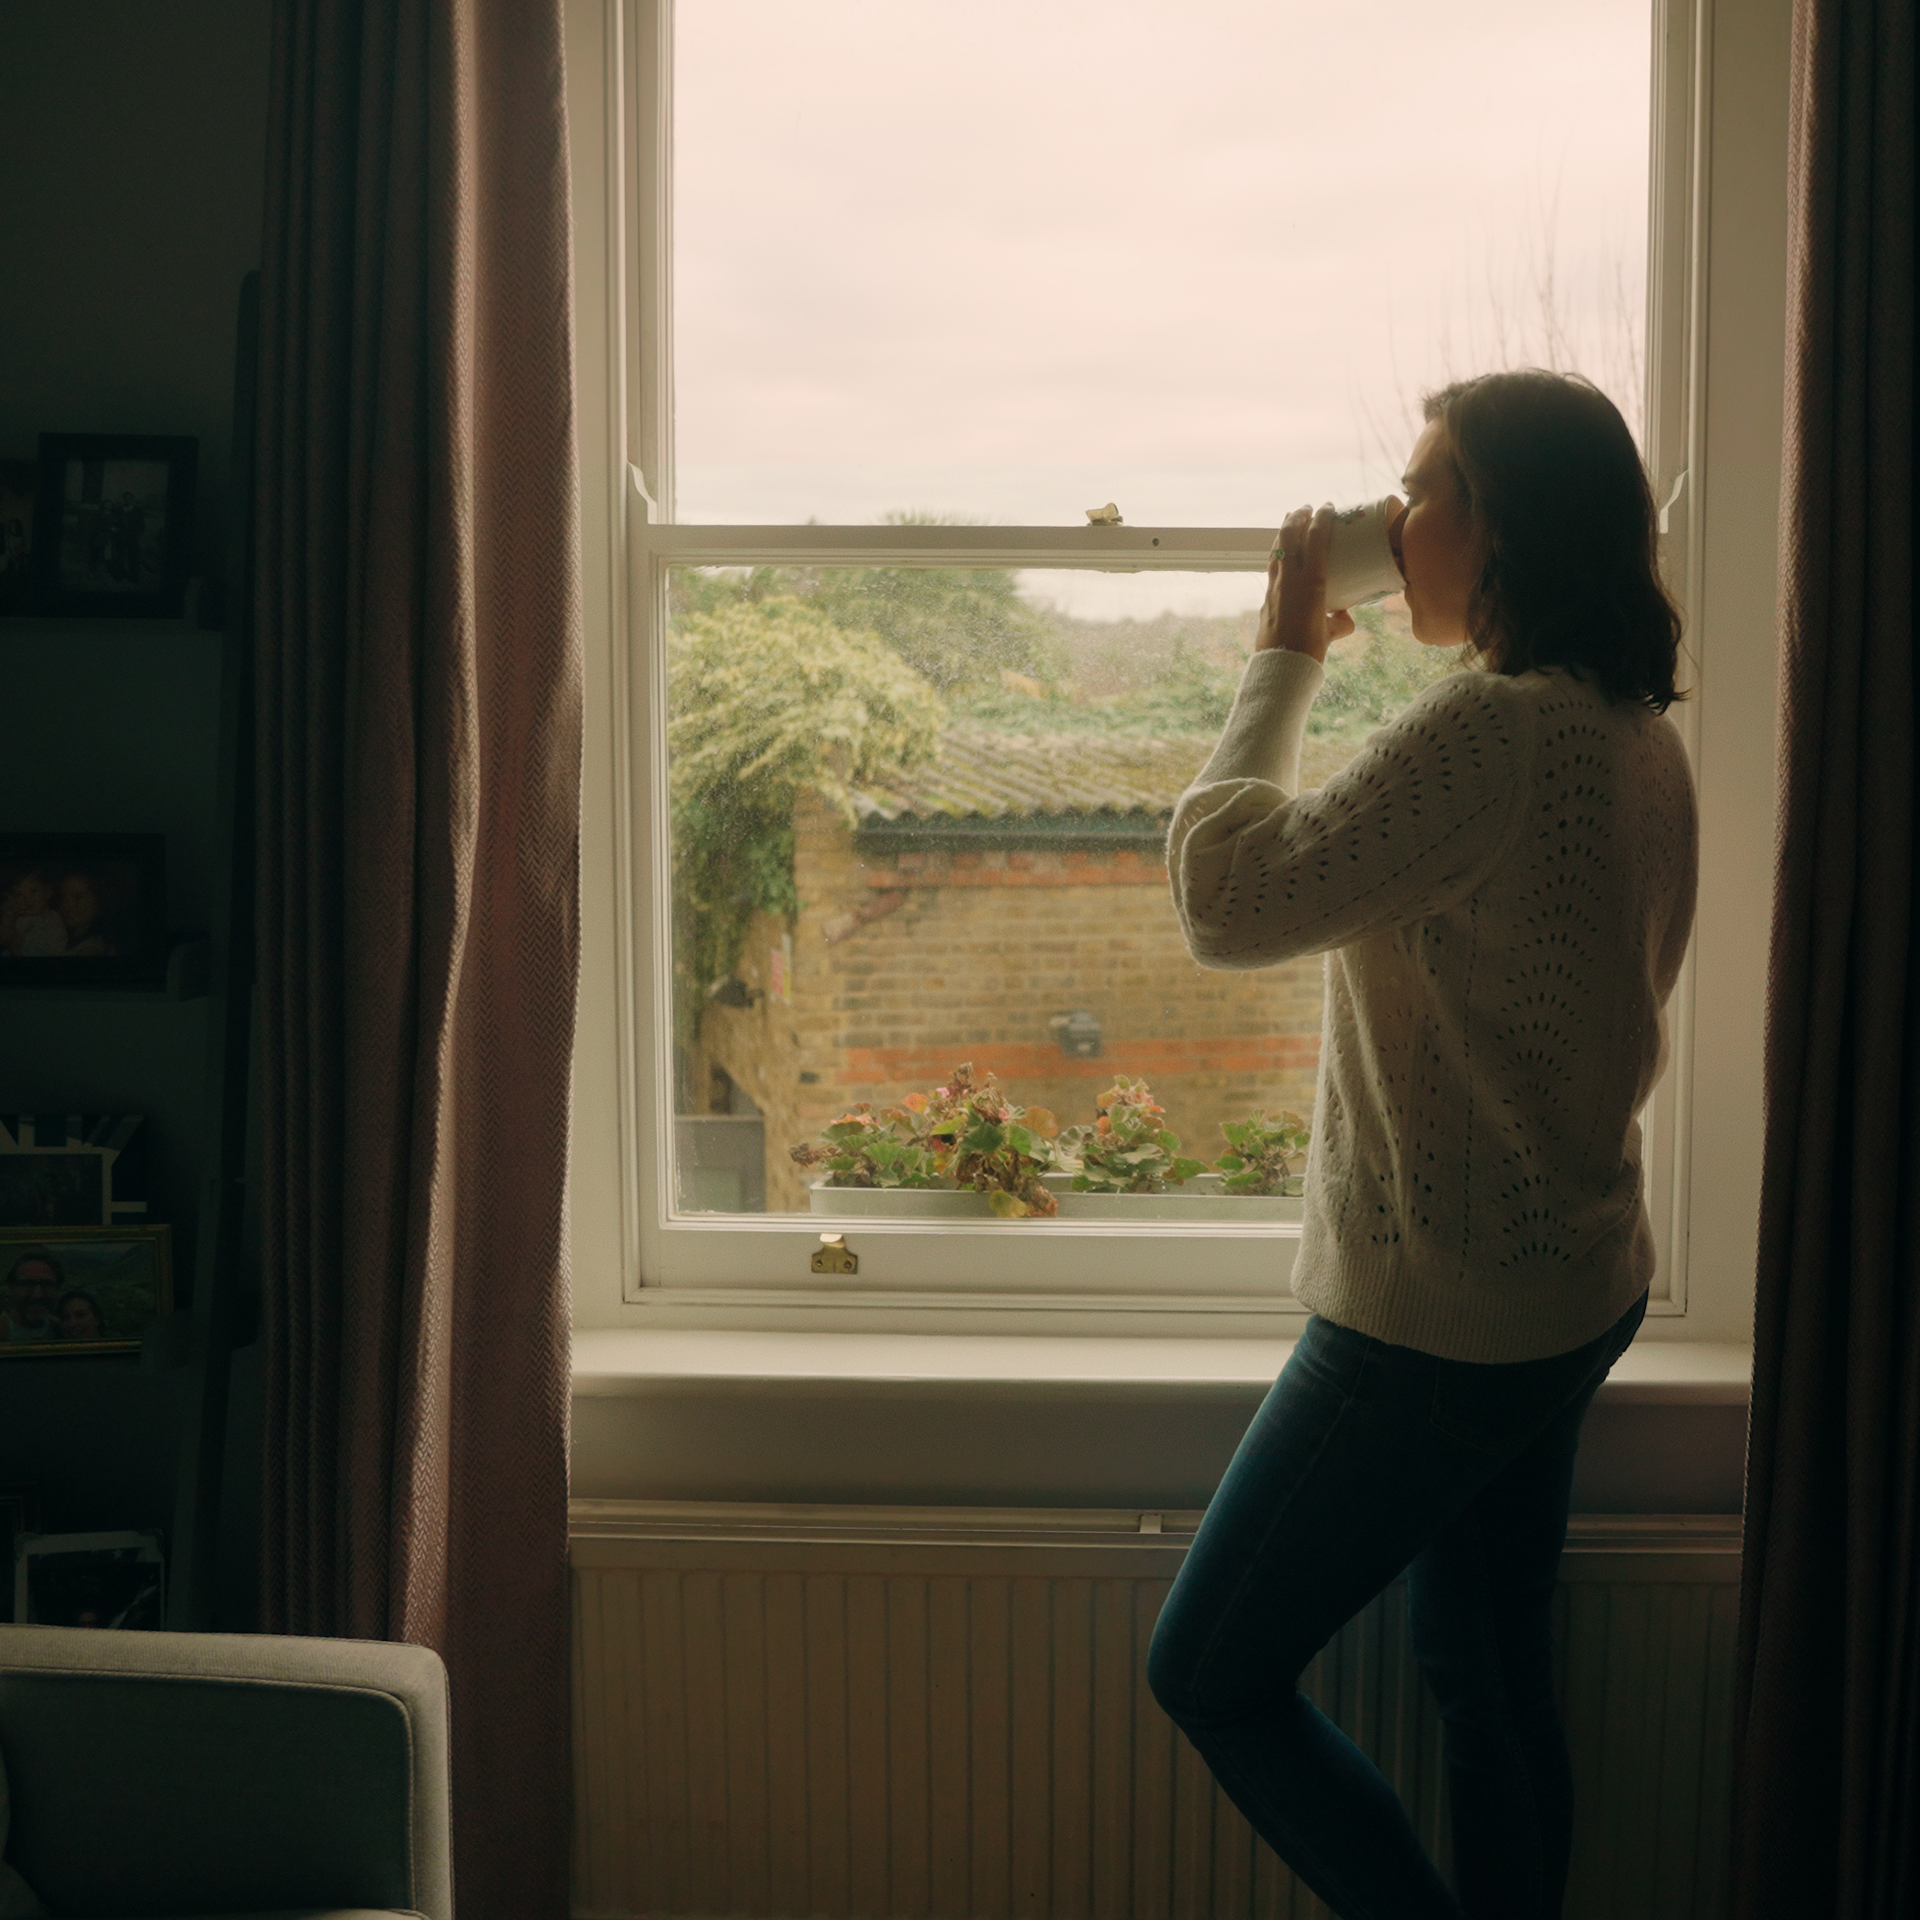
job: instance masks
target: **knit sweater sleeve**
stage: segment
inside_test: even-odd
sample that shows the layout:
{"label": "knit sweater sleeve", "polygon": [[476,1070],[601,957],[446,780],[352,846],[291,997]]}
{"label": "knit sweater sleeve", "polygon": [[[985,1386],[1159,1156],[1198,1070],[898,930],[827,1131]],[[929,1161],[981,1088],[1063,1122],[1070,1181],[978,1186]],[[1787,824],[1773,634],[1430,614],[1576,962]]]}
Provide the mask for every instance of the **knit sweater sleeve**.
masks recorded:
{"label": "knit sweater sleeve", "polygon": [[1528,711],[1497,674],[1469,671],[1441,680],[1370,738],[1358,756],[1318,791],[1299,790],[1300,753],[1307,717],[1324,675],[1320,666],[1305,655],[1272,649],[1250,659],[1220,744],[1174,810],[1167,859],[1174,900],[1192,956],[1206,967],[1243,970],[1337,947],[1441,913],[1475,890],[1521,831],[1535,743]]}

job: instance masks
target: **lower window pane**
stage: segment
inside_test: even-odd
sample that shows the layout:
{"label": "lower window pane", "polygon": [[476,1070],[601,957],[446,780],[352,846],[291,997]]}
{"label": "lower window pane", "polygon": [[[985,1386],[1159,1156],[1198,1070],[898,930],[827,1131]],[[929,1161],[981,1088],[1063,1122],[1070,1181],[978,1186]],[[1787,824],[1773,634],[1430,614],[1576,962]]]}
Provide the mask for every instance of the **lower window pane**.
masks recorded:
{"label": "lower window pane", "polygon": [[[1313,958],[1251,973],[1205,972],[1188,959],[1168,894],[1163,841],[1174,802],[1210,753],[1252,640],[1262,576],[881,569],[675,569],[670,577],[669,676],[677,1209],[690,1214],[974,1208],[1042,1221],[1081,1176],[1098,1187],[1247,1200],[1297,1177],[1302,1141],[1282,1117],[1310,1117],[1319,1049],[1321,963]],[[1359,609],[1360,631],[1336,647],[1310,729],[1304,778],[1318,785],[1455,657],[1417,646],[1397,600]],[[957,1174],[1001,1191],[939,1200]]]}

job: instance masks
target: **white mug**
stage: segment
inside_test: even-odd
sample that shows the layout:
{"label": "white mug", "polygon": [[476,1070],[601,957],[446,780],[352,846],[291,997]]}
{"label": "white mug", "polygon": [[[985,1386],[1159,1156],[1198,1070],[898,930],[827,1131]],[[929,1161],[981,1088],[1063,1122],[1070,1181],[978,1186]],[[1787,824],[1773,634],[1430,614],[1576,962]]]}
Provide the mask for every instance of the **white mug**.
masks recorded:
{"label": "white mug", "polygon": [[1393,554],[1387,531],[1389,522],[1388,500],[1382,499],[1336,513],[1331,537],[1326,605],[1330,610],[1350,608],[1401,590],[1405,581]]}

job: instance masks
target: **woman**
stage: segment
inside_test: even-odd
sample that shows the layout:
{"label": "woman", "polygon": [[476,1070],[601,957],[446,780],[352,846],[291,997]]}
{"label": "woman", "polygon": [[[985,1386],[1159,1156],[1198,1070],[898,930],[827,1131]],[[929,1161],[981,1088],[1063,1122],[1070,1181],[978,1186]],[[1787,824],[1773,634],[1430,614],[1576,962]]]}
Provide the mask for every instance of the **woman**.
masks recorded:
{"label": "woman", "polygon": [[[1417,640],[1470,647],[1479,666],[1433,685],[1319,792],[1299,790],[1300,744],[1329,643],[1353,624],[1324,605],[1330,509],[1292,514],[1281,531],[1256,646],[1218,748],[1174,813],[1169,856],[1175,900],[1195,959],[1229,969],[1327,953],[1322,1065],[1294,1291],[1314,1313],[1216,1493],[1157,1628],[1148,1665],[1152,1688],[1258,1831],[1345,1920],[1540,1920],[1560,1913],[1572,1827],[1571,1770],[1552,1698],[1550,1610],[1583,1411],[1643,1317],[1655,1252],[1641,1194],[1639,1112],[1664,1064],[1663,1014],[1692,925],[1696,850],[1691,779],[1669,721],[1680,622],[1656,575],[1654,503],[1630,435],[1614,406],[1585,381],[1524,372],[1463,382],[1432,397],[1390,531]],[[1444,1723],[1458,1898],[1428,1860],[1398,1799],[1372,1764],[1298,1692],[1297,1678],[1319,1647],[1404,1568],[1414,1643]]]}
{"label": "woman", "polygon": [[97,1298],[88,1290],[73,1288],[61,1294],[57,1306],[57,1338],[71,1342],[100,1342],[109,1336],[102,1308]]}

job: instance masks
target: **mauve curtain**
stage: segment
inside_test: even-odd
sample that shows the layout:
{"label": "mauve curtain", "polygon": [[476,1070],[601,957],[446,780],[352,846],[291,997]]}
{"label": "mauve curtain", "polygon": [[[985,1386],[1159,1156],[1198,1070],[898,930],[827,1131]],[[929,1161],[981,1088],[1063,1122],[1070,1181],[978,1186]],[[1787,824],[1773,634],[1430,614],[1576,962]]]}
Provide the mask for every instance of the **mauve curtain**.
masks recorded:
{"label": "mauve curtain", "polygon": [[1747,1920],[1912,1920],[1920,1911],[1920,934],[1914,873],[1917,733],[1912,551],[1915,529],[1915,0],[1798,0],[1794,28],[1786,447],[1782,530],[1782,782],[1766,1065],[1768,1107],[1737,1703],[1736,1911]]}
{"label": "mauve curtain", "polygon": [[564,1915],[569,1781],[566,1526],[568,1367],[565,1195],[576,962],[580,727],[579,575],[572,397],[567,156],[559,0],[278,0],[274,38],[262,309],[258,551],[259,958],[268,1378],[263,1613],[272,1630],[418,1641],[441,1650],[451,1673],[455,1863],[462,1920]]}

